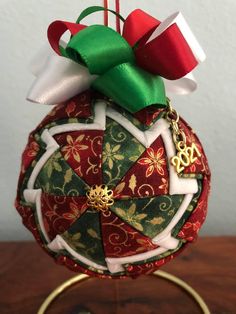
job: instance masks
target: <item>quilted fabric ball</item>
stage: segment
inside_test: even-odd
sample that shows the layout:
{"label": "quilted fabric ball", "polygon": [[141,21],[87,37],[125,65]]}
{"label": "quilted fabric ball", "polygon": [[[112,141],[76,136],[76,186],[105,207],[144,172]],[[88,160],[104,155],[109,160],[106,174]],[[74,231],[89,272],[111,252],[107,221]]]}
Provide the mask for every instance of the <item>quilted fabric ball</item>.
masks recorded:
{"label": "quilted fabric ball", "polygon": [[198,138],[187,124],[181,118],[180,126],[185,132],[188,144],[194,142],[201,153],[200,157],[179,176],[169,161],[176,154],[170,125],[165,118],[165,110],[152,106],[133,115],[117,106],[95,96],[90,90],[64,103],[56,106],[29,137],[29,141],[23,155],[16,204],[17,209],[23,219],[23,223],[32,233],[42,248],[58,262],[77,272],[82,272],[92,276],[112,278],[135,277],[153,272],[180,253],[188,244],[196,239],[198,232],[206,217],[207,203],[210,186],[210,173],[205,155]]}

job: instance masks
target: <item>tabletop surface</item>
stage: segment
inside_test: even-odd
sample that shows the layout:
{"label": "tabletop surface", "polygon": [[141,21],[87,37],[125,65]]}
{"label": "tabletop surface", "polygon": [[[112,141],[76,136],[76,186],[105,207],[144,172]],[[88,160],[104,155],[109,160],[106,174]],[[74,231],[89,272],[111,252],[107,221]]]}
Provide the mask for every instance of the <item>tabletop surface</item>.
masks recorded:
{"label": "tabletop surface", "polygon": [[[69,290],[53,304],[47,314],[85,314],[89,313],[96,314],[124,314],[128,313],[135,314],[194,314],[201,313],[196,304],[183,291],[163,280],[150,276],[145,276],[135,280],[107,280],[91,279]],[[52,259],[42,252],[36,243],[26,242],[0,243],[0,314],[36,314],[41,304],[50,292],[64,281],[74,276],[72,272],[61,266],[57,266]],[[212,314],[236,314],[236,237],[209,237],[200,239],[192,245],[179,257],[161,269],[179,277],[196,289],[208,305]]]}

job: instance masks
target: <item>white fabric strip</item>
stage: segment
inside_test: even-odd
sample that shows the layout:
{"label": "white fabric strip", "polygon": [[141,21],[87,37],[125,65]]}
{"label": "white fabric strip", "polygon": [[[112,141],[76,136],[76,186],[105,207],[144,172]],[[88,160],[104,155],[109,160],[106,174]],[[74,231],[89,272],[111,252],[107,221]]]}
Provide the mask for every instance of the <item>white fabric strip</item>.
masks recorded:
{"label": "white fabric strip", "polygon": [[41,206],[41,201],[42,191],[41,189],[35,190],[31,190],[29,189],[24,191],[24,197],[26,201],[31,203],[36,204],[36,211],[39,224],[41,230],[47,243],[51,242],[46,231],[45,226],[43,220]]}
{"label": "white fabric strip", "polygon": [[140,130],[126,118],[124,116],[113,109],[108,107],[107,110],[107,116],[119,123],[122,126],[134,136],[143,146],[147,148],[150,147],[153,143],[164,131],[165,130],[169,128],[169,125],[166,120],[162,119],[158,120],[150,129],[146,131],[142,131]]}
{"label": "white fabric strip", "polygon": [[59,150],[59,146],[57,143],[49,133],[47,129],[42,133],[42,139],[47,145],[46,151],[45,153],[40,159],[35,166],[33,171],[31,175],[27,185],[28,189],[34,189],[34,185],[37,178],[41,170],[45,164],[54,153],[58,148]]}
{"label": "white fabric strip", "polygon": [[60,235],[57,235],[55,239],[49,244],[48,243],[48,248],[53,251],[56,252],[60,252],[58,251],[64,250],[68,251],[73,257],[80,261],[84,264],[88,266],[92,267],[99,270],[107,270],[107,267],[105,267],[94,262],[81,255],[72,249],[65,241]]}
{"label": "white fabric strip", "polygon": [[179,240],[171,236],[171,233],[168,234],[162,239],[158,241],[158,243],[154,241],[151,241],[155,244],[157,244],[161,247],[172,250],[177,248],[180,242]]}

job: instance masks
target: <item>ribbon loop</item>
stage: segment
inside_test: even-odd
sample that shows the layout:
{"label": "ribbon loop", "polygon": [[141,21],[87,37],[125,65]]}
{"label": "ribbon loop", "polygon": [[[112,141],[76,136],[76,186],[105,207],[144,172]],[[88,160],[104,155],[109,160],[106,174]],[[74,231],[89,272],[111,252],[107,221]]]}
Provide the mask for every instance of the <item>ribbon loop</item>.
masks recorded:
{"label": "ribbon loop", "polygon": [[133,63],[135,61],[134,54],[132,49],[125,39],[116,32],[110,28],[100,25],[94,25],[88,27],[71,38],[66,49],[67,56],[76,62],[84,64],[88,68],[90,73],[99,75],[103,74],[110,69],[117,65],[122,63],[129,62]]}
{"label": "ribbon loop", "polygon": [[140,68],[130,63],[125,63],[119,65],[115,67],[98,78],[93,82],[92,87],[93,87],[114,100],[117,103],[124,108],[129,110],[132,114],[144,108],[154,104],[158,104],[158,107],[166,107],[166,100],[165,89],[164,84],[162,78],[158,76],[152,75]]}
{"label": "ribbon loop", "polygon": [[128,16],[125,22],[123,32],[123,36],[132,47],[136,45],[140,40],[145,38],[148,35],[149,38],[152,33],[158,27],[161,22],[151,16],[145,12],[139,9],[136,9]]}
{"label": "ribbon loop", "polygon": [[81,24],[77,24],[58,20],[50,24],[49,28],[48,29],[48,39],[50,44],[53,49],[57,54],[61,55],[60,44],[60,40],[64,33],[69,30],[72,36],[76,34],[82,30],[86,28],[86,26]]}
{"label": "ribbon loop", "polygon": [[[198,63],[185,39],[176,24],[172,24],[166,31],[162,33],[156,38],[148,43],[144,46],[136,50],[136,58],[137,62],[141,67],[154,74],[158,74],[165,78],[169,80],[175,80],[180,78],[184,76],[191,71],[196,67]],[[184,54],[185,58],[182,58]]]}

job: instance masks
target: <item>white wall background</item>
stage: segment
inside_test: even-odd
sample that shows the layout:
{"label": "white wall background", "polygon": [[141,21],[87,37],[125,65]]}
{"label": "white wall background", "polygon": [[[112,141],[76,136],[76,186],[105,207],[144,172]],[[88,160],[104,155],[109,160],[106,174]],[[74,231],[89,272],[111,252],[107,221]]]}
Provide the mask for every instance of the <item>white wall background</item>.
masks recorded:
{"label": "white wall background", "polygon": [[[188,97],[177,96],[173,101],[176,107],[184,118],[190,123],[200,136],[208,156],[213,175],[212,192],[207,222],[204,227],[202,234],[213,235],[223,235],[236,234],[236,208],[235,204],[236,184],[235,172],[236,100],[236,23],[235,19],[236,7],[236,0],[145,0],[121,0],[122,13],[125,17],[132,10],[139,7],[162,19],[174,12],[179,10],[183,13],[206,52],[208,57],[207,61],[197,69],[196,76],[199,82],[199,90]],[[31,239],[29,232],[24,229],[13,205],[20,163],[20,155],[25,145],[28,134],[41,120],[46,114],[50,108],[25,102],[25,96],[33,78],[27,68],[29,62],[36,52],[46,41],[46,28],[53,20],[60,19],[74,21],[82,9],[90,5],[100,5],[102,0],[59,0],[55,1],[43,0],[0,0],[0,130],[0,240],[22,240]],[[88,18],[88,22],[102,21],[102,16],[98,14],[92,18]]]}

